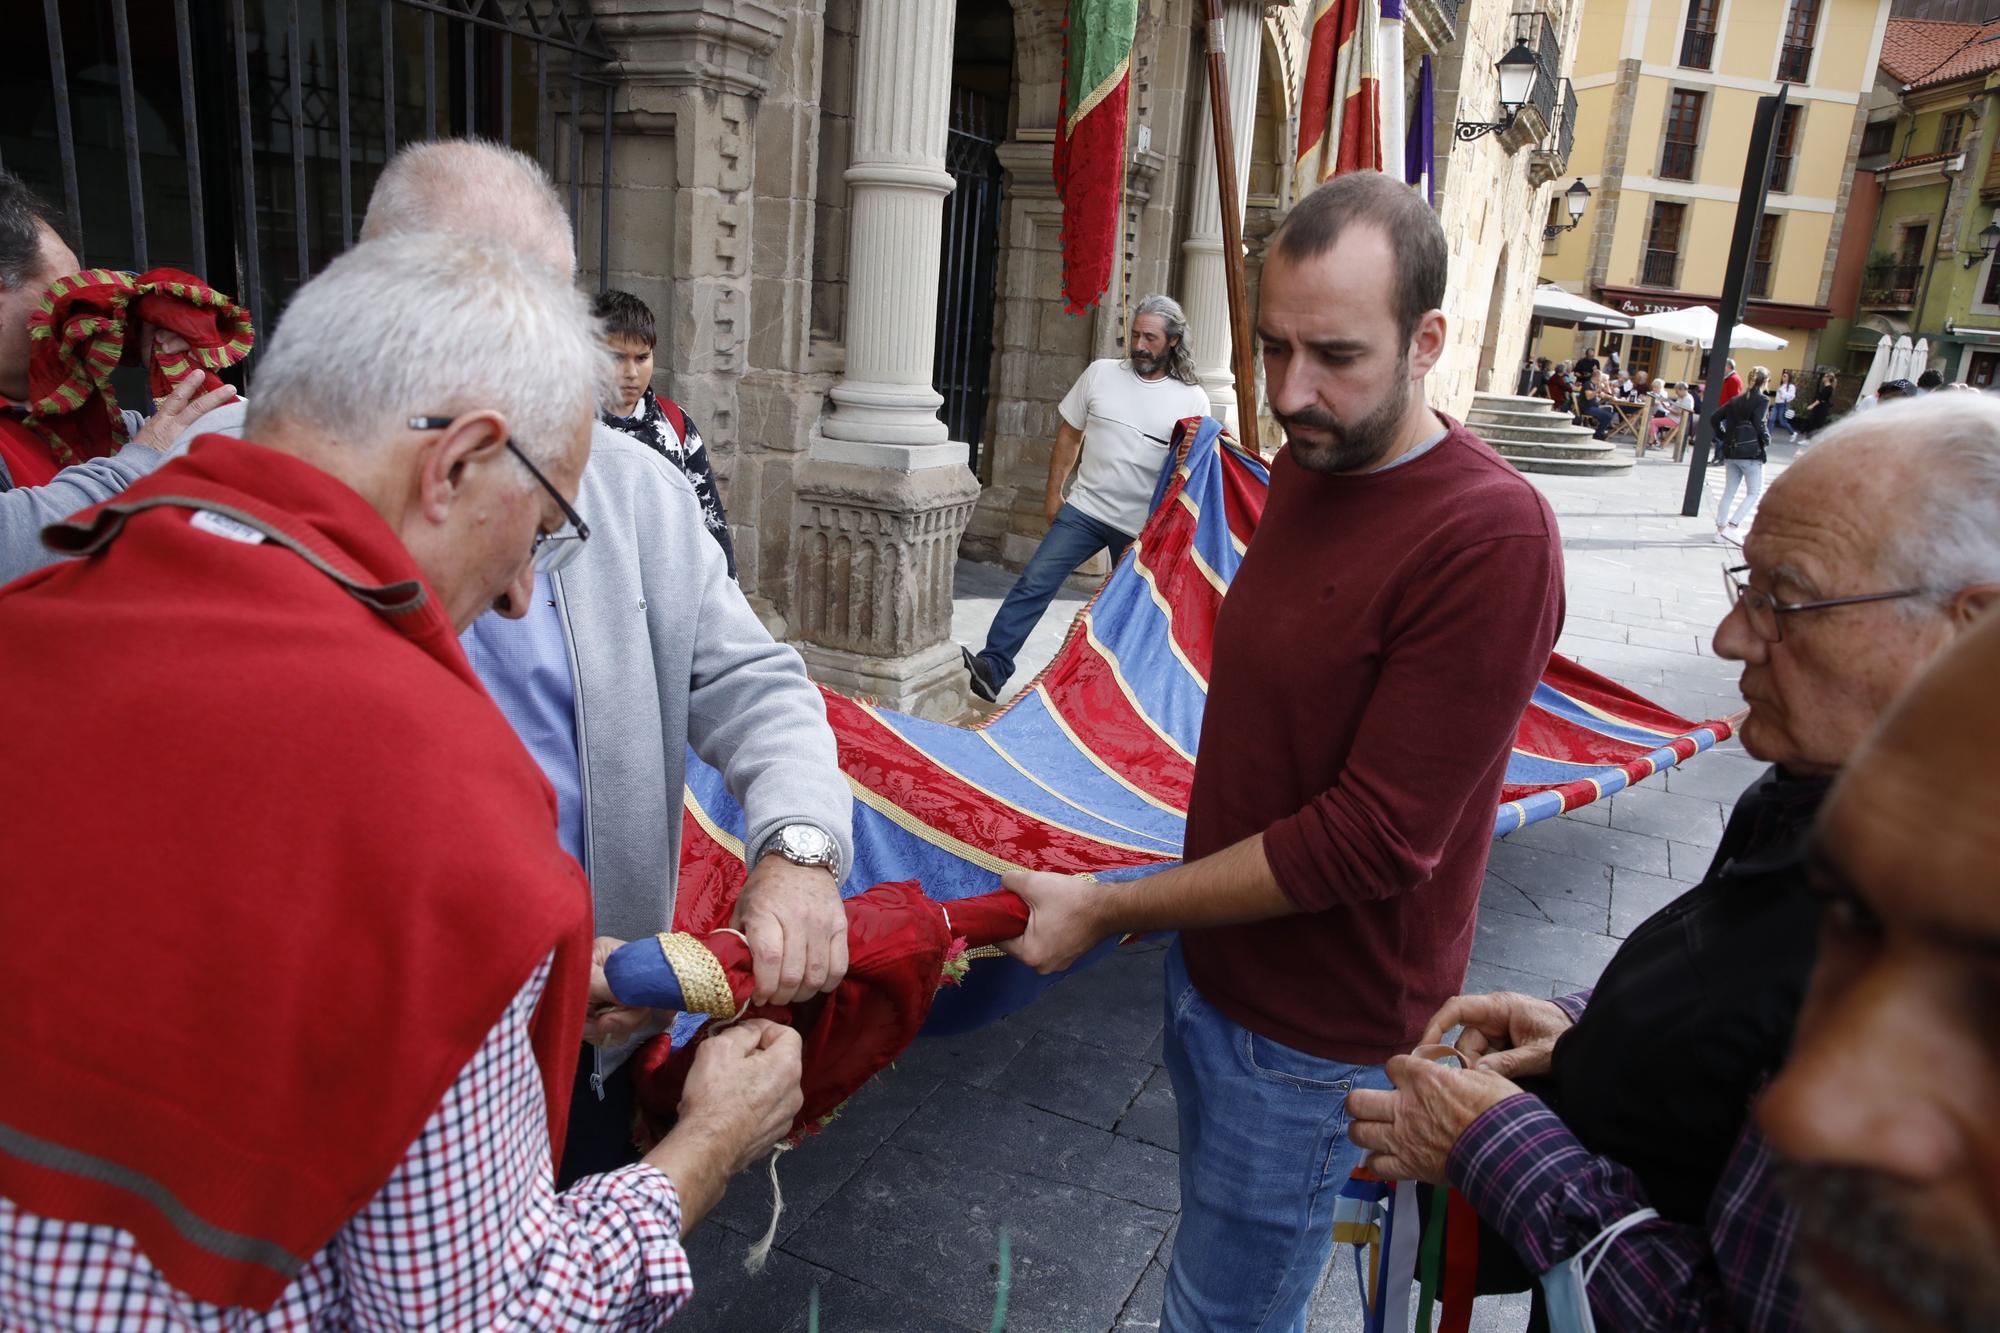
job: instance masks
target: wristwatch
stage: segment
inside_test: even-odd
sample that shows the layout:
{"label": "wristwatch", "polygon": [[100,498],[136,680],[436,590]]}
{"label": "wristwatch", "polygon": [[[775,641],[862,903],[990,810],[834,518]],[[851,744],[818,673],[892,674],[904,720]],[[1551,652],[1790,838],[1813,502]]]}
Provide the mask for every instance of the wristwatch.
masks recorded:
{"label": "wristwatch", "polygon": [[840,876],[840,848],[835,839],[819,826],[806,823],[794,823],[779,827],[763,843],[758,850],[757,859],[774,853],[795,864],[826,869],[838,880]]}

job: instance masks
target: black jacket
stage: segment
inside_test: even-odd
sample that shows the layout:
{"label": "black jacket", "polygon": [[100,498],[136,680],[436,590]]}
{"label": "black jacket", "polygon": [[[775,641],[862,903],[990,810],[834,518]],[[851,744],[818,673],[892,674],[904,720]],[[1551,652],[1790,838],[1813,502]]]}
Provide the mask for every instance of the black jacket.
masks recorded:
{"label": "black jacket", "polygon": [[1764,462],[1767,457],[1769,442],[1769,401],[1761,390],[1753,389],[1738,395],[1710,417],[1718,457],[1727,460]]}

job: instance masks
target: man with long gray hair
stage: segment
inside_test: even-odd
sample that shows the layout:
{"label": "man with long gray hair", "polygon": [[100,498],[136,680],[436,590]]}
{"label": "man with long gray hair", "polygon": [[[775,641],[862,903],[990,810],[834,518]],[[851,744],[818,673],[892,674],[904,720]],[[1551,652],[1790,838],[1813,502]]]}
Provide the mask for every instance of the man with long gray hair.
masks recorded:
{"label": "man with long gray hair", "polygon": [[[1108,551],[1114,566],[1148,519],[1156,481],[1167,456],[1174,427],[1181,419],[1208,415],[1211,404],[1195,375],[1182,308],[1165,294],[1145,296],[1133,310],[1129,358],[1094,360],[1058,406],[1061,423],[1051,456],[1043,509],[1050,527],[992,621],[984,648],[976,655],[962,648],[973,693],[992,703],[1013,673],[1016,656],[1065,579],[1100,551]],[[1063,488],[1073,468],[1078,476],[1065,502]]]}
{"label": "man with long gray hair", "polygon": [[[35,650],[0,655],[0,700],[10,762],[0,768],[0,838],[9,850],[0,935],[0,1327],[66,1329],[182,1326],[540,1328],[650,1326],[672,1315],[691,1291],[681,1233],[715,1203],[727,1174],[775,1141],[799,1106],[797,1036],[760,1022],[717,1035],[692,1071],[677,1126],[644,1161],[557,1193],[553,1183],[591,975],[590,898],[578,865],[559,848],[553,794],[466,662],[457,635],[495,604],[524,615],[535,575],[571,562],[595,539],[574,505],[610,363],[582,296],[540,264],[492,240],[416,234],[363,243],[298,291],[265,352],[242,440],[210,434],[116,499],[51,529],[47,540],[77,556],[0,590],[0,640]],[[141,800],[119,802],[114,832],[59,775],[109,765]],[[33,706],[49,679],[90,701],[84,709]]]}

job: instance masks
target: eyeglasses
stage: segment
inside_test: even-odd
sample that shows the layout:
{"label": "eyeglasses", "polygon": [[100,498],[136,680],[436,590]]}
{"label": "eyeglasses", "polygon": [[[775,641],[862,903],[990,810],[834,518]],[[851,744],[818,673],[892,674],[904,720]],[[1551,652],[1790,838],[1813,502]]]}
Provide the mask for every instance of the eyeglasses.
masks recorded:
{"label": "eyeglasses", "polygon": [[[580,554],[589,534],[588,525],[545,475],[509,437],[504,442],[506,447],[554,501],[565,518],[565,526],[554,533],[536,532],[532,552],[532,566],[537,573],[554,573],[566,567]],[[409,429],[427,431],[447,429],[456,418],[443,416],[414,416],[407,421]]]}
{"label": "eyeglasses", "polygon": [[1928,591],[1921,587],[1794,603],[1779,602],[1768,594],[1748,585],[1738,576],[1749,572],[1749,565],[1722,568],[1725,586],[1732,605],[1743,609],[1752,629],[1766,642],[1782,642],[1782,617],[1787,614],[1921,596]]}

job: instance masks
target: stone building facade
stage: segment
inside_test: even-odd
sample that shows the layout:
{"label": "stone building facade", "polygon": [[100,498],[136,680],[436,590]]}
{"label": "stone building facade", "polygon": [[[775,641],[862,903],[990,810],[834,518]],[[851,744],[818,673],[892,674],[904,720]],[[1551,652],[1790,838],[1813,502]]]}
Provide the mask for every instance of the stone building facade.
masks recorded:
{"label": "stone building facade", "polygon": [[[1061,398],[1090,358],[1119,354],[1130,302],[1149,291],[1169,291],[1189,307],[1195,356],[1221,412],[1236,411],[1222,288],[1220,224],[1198,0],[1140,0],[1124,185],[1123,254],[1104,302],[1082,316],[1065,313],[1052,160],[1062,72],[1062,0],[591,0],[590,9],[618,60],[612,117],[610,254],[585,241],[582,265],[651,300],[664,316],[658,379],[700,422],[724,488],[745,588],[774,630],[797,644],[823,682],[921,713],[950,716],[963,706],[963,674],[948,634],[953,563],[960,554],[1019,565],[1042,536],[1041,494]],[[1552,181],[1563,166],[1560,84],[1572,63],[1582,0],[1515,0],[1509,5],[1412,0],[1404,37],[1409,86],[1424,54],[1435,59],[1437,208],[1451,244],[1450,351],[1431,381],[1434,404],[1461,417],[1476,389],[1510,389],[1524,344]],[[1309,3],[1228,2],[1223,20],[1253,300],[1263,246],[1289,202]],[[1552,35],[1548,106],[1530,108],[1511,131],[1458,144],[1453,123],[1497,116],[1496,59],[1539,23]],[[984,406],[953,438],[934,381],[939,353],[963,343],[984,359]],[[988,169],[999,201],[972,241],[992,248],[986,267],[965,262],[966,221],[946,201],[981,180]],[[599,177],[585,164],[585,211],[595,208]],[[1257,434],[1267,450],[1280,438],[1267,419]]]}

